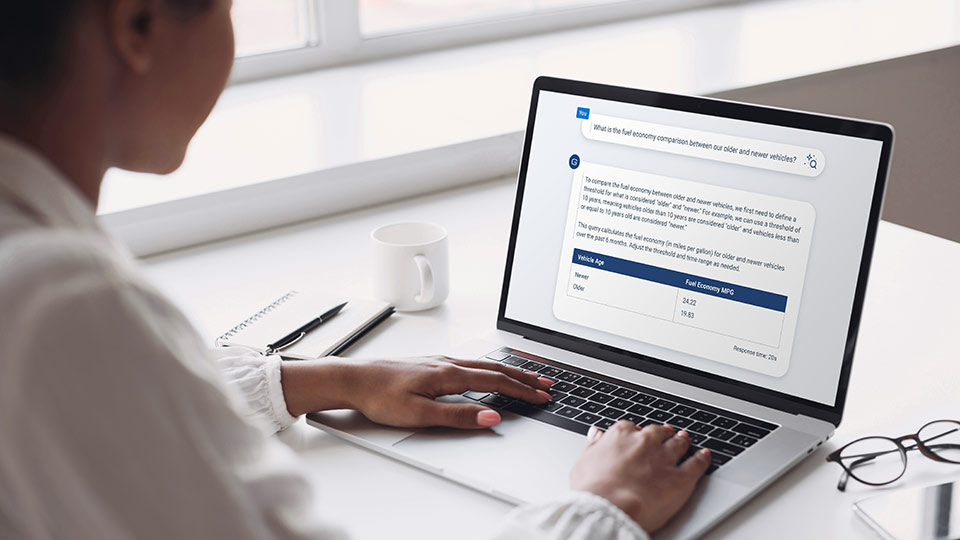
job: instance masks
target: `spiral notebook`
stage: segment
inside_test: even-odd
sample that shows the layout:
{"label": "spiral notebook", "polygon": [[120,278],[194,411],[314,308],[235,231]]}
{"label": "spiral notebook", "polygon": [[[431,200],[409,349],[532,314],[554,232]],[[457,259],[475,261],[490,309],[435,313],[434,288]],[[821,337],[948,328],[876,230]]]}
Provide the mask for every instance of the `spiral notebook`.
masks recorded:
{"label": "spiral notebook", "polygon": [[265,354],[267,345],[347,299],[347,305],[335,316],[291,346],[282,351],[282,357],[294,359],[311,359],[326,356],[386,314],[393,307],[385,302],[367,299],[348,299],[321,294],[299,292],[294,290],[286,293],[247,318],[217,338],[214,343],[219,347],[238,346],[254,349]]}

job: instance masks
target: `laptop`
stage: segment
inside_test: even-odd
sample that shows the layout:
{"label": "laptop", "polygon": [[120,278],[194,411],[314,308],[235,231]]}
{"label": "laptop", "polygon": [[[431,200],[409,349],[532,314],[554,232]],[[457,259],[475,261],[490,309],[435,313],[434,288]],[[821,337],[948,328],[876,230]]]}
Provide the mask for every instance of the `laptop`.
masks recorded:
{"label": "laptop", "polygon": [[666,424],[689,431],[694,448],[710,448],[713,462],[691,500],[656,537],[689,539],[705,532],[827,440],[841,421],[893,141],[890,125],[731,102],[543,77],[534,82],[495,332],[467,343],[454,356],[486,359],[537,372],[555,381],[552,403],[537,406],[502,395],[472,392],[440,399],[479,402],[500,411],[503,421],[492,429],[472,432],[443,429],[404,430],[375,425],[353,411],[333,411],[308,415],[308,423],[354,443],[516,504],[547,499],[568,487],[568,472],[581,453],[591,424],[603,429],[624,418],[639,425]]}

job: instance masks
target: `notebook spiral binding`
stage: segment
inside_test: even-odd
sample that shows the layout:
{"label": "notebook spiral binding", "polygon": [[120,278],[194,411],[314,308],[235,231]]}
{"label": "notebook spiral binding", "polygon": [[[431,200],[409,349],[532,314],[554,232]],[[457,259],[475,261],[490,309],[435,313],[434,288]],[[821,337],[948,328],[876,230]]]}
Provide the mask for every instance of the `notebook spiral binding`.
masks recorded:
{"label": "notebook spiral binding", "polygon": [[241,331],[267,315],[278,307],[300,293],[295,290],[293,290],[280,297],[270,304],[266,306],[229,330],[217,338],[215,342],[218,346],[224,346],[223,343],[239,333]]}

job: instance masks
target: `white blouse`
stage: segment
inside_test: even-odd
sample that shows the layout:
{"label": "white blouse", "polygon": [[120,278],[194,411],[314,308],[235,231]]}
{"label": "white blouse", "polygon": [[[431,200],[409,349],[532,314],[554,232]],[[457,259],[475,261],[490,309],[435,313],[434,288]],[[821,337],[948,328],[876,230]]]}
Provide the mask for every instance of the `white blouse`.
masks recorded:
{"label": "white blouse", "polygon": [[[209,350],[182,314],[143,278],[134,259],[97,225],[93,209],[55,168],[40,156],[7,138],[0,137],[0,538],[8,539],[271,539],[344,538],[336,525],[313,512],[312,487],[299,472],[298,455],[271,435],[297,420],[287,412],[280,382],[280,360],[237,349]],[[506,518],[498,539],[648,539],[646,533],[617,507],[596,495],[572,492],[542,504],[519,507]],[[415,536],[414,524],[397,523],[398,536]]]}

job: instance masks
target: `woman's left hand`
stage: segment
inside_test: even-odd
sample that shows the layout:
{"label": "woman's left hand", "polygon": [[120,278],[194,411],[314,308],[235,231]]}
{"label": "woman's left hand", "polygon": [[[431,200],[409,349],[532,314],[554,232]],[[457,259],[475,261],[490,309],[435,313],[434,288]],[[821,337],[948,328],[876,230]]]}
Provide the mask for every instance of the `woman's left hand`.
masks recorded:
{"label": "woman's left hand", "polygon": [[488,360],[463,360],[437,356],[402,360],[374,360],[360,361],[341,359],[313,363],[285,363],[283,367],[284,391],[289,411],[295,415],[318,410],[341,408],[356,409],[372,421],[398,427],[446,426],[467,429],[488,428],[500,422],[500,414],[481,403],[450,403],[435,400],[439,396],[459,394],[469,390],[481,392],[498,392],[535,404],[542,404],[551,398],[545,391],[554,383],[536,374]]}

